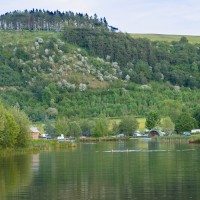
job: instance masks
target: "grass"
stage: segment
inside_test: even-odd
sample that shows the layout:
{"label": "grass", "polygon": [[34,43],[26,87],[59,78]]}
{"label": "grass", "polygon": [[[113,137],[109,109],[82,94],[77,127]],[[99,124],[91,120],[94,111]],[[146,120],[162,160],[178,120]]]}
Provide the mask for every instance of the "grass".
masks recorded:
{"label": "grass", "polygon": [[197,134],[189,136],[179,135],[163,136],[159,137],[161,136],[157,137],[156,136],[151,138],[154,139],[152,140],[163,142],[185,142],[196,143],[200,143],[200,134]]}
{"label": "grass", "polygon": [[137,120],[139,124],[139,130],[143,130],[141,131],[145,130],[145,126],[146,118],[137,118]]}
{"label": "grass", "polygon": [[[145,126],[146,118],[140,118],[138,117],[136,118],[139,124],[139,128],[137,128],[141,131],[144,131],[145,130]],[[114,124],[119,124],[121,122],[121,118],[109,118],[109,128],[111,131]]]}
{"label": "grass", "polygon": [[75,143],[69,142],[60,142],[56,140],[50,140],[40,139],[38,140],[32,140],[31,144],[29,148],[29,149],[48,150],[61,149],[65,148],[74,147],[77,145]]}
{"label": "grass", "polygon": [[53,37],[58,38],[60,37],[60,33],[56,32],[38,31],[28,31],[24,30],[22,31],[0,31],[0,36],[1,34],[0,40],[0,44],[10,44],[8,43],[17,44],[24,44],[22,45],[33,43],[37,37],[44,38],[42,39],[46,40]]}
{"label": "grass", "polygon": [[[176,35],[154,34],[137,34],[131,33],[130,35],[134,38],[146,38],[151,40],[152,41],[167,41],[165,42],[179,41],[180,39],[183,35]],[[189,42],[193,44],[200,43],[200,36],[191,36],[185,35],[185,36],[188,40]]]}
{"label": "grass", "polygon": [[76,148],[77,146],[77,144],[76,143],[68,142],[59,142],[56,140],[47,140],[42,139],[38,140],[33,140],[31,141],[29,146],[25,148],[9,148],[1,149],[0,147],[0,157],[14,154],[15,155],[27,153],[34,153],[42,151],[56,150],[72,148]]}
{"label": "grass", "polygon": [[100,138],[94,137],[87,137],[85,138],[79,139],[80,142],[94,142],[109,141],[121,141],[121,140],[125,141],[129,140],[129,137],[98,137]]}

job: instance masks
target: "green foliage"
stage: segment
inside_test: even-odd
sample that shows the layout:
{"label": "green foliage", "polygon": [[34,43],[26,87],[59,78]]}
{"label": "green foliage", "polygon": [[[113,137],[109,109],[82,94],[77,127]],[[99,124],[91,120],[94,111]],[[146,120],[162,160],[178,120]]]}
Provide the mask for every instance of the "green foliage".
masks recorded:
{"label": "green foliage", "polygon": [[176,121],[175,124],[175,129],[179,132],[177,133],[182,133],[186,131],[190,131],[189,132],[193,129],[197,128],[198,126],[198,124],[196,120],[194,120],[196,119],[192,117],[190,113],[185,113],[187,112],[183,113],[182,113]]}
{"label": "green foliage", "polygon": [[12,113],[13,117],[19,128],[19,132],[16,139],[16,143],[15,146],[20,147],[27,147],[31,139],[30,130],[30,125],[31,123],[26,114],[22,111],[21,111],[17,108],[12,108],[11,110],[10,108],[10,113]]}
{"label": "green foliage", "polygon": [[55,128],[55,127],[50,120],[47,120],[44,126],[44,129],[45,133],[50,135],[54,137],[55,135],[56,137]]}
{"label": "green foliage", "polygon": [[123,75],[121,78],[125,79],[125,77],[129,76],[131,81],[141,84],[146,84],[150,81],[155,80],[160,81],[168,81],[175,85],[181,85],[192,88],[199,87],[199,77],[195,71],[199,71],[194,63],[199,63],[200,56],[199,55],[199,45],[193,45],[188,42],[186,37],[182,37],[179,42],[172,42],[171,44],[159,42],[155,42],[151,43],[149,39],[135,39],[126,34],[106,31],[104,31],[97,29],[85,28],[66,27],[64,34],[64,38],[69,42],[80,46],[88,50],[91,55],[106,59],[109,55],[109,61],[118,62]]}
{"label": "green foliage", "polygon": [[193,112],[192,114],[193,116],[196,120],[198,124],[198,127],[200,127],[200,107],[198,106]]}
{"label": "green foliage", "polygon": [[15,50],[15,56],[19,59],[23,59],[21,60],[28,61],[30,58],[31,60],[31,55],[26,51],[22,48],[17,48],[16,52]]}
{"label": "green foliage", "polygon": [[21,85],[21,81],[19,73],[10,68],[9,66],[5,65],[0,65],[0,75],[1,73],[0,80],[0,86],[16,86]]}
{"label": "green foliage", "polygon": [[120,133],[119,124],[117,124],[116,122],[112,124],[112,134],[114,134],[115,135]]}
{"label": "green foliage", "polygon": [[[157,41],[167,43],[167,42],[170,43],[173,41],[178,41],[180,40],[182,36],[178,35],[173,35],[157,34],[129,34],[134,38],[147,38],[152,41]],[[200,39],[200,36],[187,36],[187,38],[189,42],[190,43],[194,44],[199,43]]]}
{"label": "green foliage", "polygon": [[173,131],[174,131],[175,124],[173,123],[170,117],[165,117],[167,118],[164,118],[161,120],[159,125],[161,128],[165,133],[169,133]]}
{"label": "green foliage", "polygon": [[94,123],[93,121],[85,119],[84,119],[80,121],[79,120],[79,124],[82,132],[82,135],[87,136],[91,136],[92,130],[93,129],[95,124]]}
{"label": "green foliage", "polygon": [[[104,23],[96,17],[90,19],[84,15],[82,20],[79,15],[75,15],[72,19],[66,12],[63,16],[63,19],[67,17],[68,25],[63,32],[39,31],[5,31],[1,31],[0,62],[0,94],[3,100],[9,105],[14,106],[18,102],[21,107],[33,122],[39,121],[44,122],[48,118],[54,120],[58,117],[63,116],[69,118],[91,118],[96,117],[102,114],[108,117],[122,117],[128,115],[133,115],[143,117],[147,116],[149,110],[156,110],[162,118],[168,116],[175,122],[182,111],[192,112],[200,102],[200,80],[199,76],[200,62],[200,45],[187,42],[188,37],[169,43],[165,42],[153,42],[147,39],[138,39],[132,38],[127,34],[113,32],[106,28]],[[60,30],[56,25],[61,19],[57,11],[52,17],[52,23],[56,21],[52,29]],[[45,18],[49,16],[49,12],[44,14],[33,11],[31,14],[34,20],[35,14]],[[84,128],[83,134],[91,134],[91,128]],[[8,14],[6,17],[15,24],[16,20]],[[37,27],[32,20],[32,28]],[[20,22],[23,24],[25,18]],[[27,14],[22,13],[23,17]]]}
{"label": "green foliage", "polygon": [[139,125],[137,119],[133,116],[127,116],[125,117],[121,120],[121,121],[119,125],[119,132],[122,133],[126,134],[127,135],[132,135],[134,131],[136,131],[138,129]]}
{"label": "green foliage", "polygon": [[28,146],[30,139],[30,129],[29,131],[30,126],[30,122],[26,114],[18,109],[16,108],[12,108],[6,109],[0,102],[0,146],[5,147],[3,148],[12,147],[24,147]]}
{"label": "green foliage", "polygon": [[63,134],[66,136],[69,129],[68,124],[68,120],[64,117],[60,118],[62,117],[60,117],[56,119],[55,126],[55,131],[57,136]]}
{"label": "green foliage", "polygon": [[11,113],[10,113],[5,109],[1,106],[0,111],[1,109],[1,115],[3,115],[4,116],[0,118],[3,119],[3,126],[1,126],[0,137],[0,146],[5,147],[3,148],[9,147],[13,147],[15,146],[17,141],[17,137],[19,133],[19,125],[15,122],[14,118]]}
{"label": "green foliage", "polygon": [[49,107],[46,111],[47,115],[49,119],[53,119],[57,117],[56,116],[58,115],[58,110],[55,108]]}
{"label": "green foliage", "polygon": [[147,116],[145,125],[147,129],[151,130],[152,129],[158,125],[160,121],[160,117],[158,113],[159,112],[154,111],[150,111],[148,115]]}
{"label": "green foliage", "polygon": [[[13,11],[15,12],[6,13],[6,15],[2,15],[0,16],[1,18],[0,29],[7,30],[36,30],[57,31],[61,31],[63,28],[63,22],[64,22],[69,25],[75,27],[88,27],[106,29],[108,25],[106,21],[101,21],[103,20],[98,19],[97,15],[91,16],[89,17],[86,13],[85,15],[80,13],[67,12],[53,11],[55,12],[49,11],[44,11],[36,9],[33,9],[29,11],[25,10],[26,11]],[[29,18],[28,22],[27,23],[27,18]]]}
{"label": "green foliage", "polygon": [[169,116],[172,120],[174,123],[176,120],[180,115],[182,111],[182,105],[180,101],[178,100],[166,99],[168,100],[165,100],[163,101],[161,106],[162,108],[162,115],[165,116]]}
{"label": "green foliage", "polygon": [[105,117],[101,117],[97,119],[95,125],[95,126],[92,132],[92,136],[99,137],[107,136],[109,134],[108,123],[107,119]]}
{"label": "green foliage", "polygon": [[69,124],[69,135],[72,136],[76,137],[81,135],[82,132],[80,127],[78,123],[75,121],[71,122]]}

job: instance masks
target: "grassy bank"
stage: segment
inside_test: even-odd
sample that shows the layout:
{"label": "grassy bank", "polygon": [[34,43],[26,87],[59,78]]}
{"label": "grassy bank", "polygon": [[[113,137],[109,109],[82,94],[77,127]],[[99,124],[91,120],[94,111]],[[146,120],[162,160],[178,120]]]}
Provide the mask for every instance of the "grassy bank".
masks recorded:
{"label": "grassy bank", "polygon": [[200,135],[185,136],[181,135],[174,135],[170,136],[166,136],[158,137],[153,137],[152,140],[162,142],[185,142],[196,143],[200,143]]}
{"label": "grassy bank", "polygon": [[122,140],[125,141],[129,140],[129,137],[101,137],[97,138],[93,137],[88,137],[84,138],[80,138],[79,141],[82,142],[94,142],[109,141],[118,141]]}
{"label": "grassy bank", "polygon": [[57,150],[64,149],[72,148],[76,148],[77,144],[76,143],[68,142],[59,142],[56,140],[32,140],[29,146],[25,148],[0,148],[0,156],[6,156],[10,154],[14,154],[16,155],[26,153],[37,153],[41,151]]}
{"label": "grassy bank", "polygon": [[30,145],[29,149],[44,150],[52,150],[61,149],[75,147],[77,146],[77,144],[72,142],[60,142],[56,140],[48,140],[43,139],[39,140],[33,140]]}

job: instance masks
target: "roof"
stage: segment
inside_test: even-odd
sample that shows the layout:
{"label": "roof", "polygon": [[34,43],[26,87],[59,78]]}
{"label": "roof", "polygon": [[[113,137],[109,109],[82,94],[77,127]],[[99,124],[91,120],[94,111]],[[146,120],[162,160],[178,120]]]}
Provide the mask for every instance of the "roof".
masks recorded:
{"label": "roof", "polygon": [[32,127],[30,128],[31,132],[38,132],[39,134],[39,129],[38,131],[37,127]]}
{"label": "roof", "polygon": [[153,136],[157,135],[158,136],[162,136],[163,135],[160,131],[156,130],[150,130],[148,133],[149,136]]}

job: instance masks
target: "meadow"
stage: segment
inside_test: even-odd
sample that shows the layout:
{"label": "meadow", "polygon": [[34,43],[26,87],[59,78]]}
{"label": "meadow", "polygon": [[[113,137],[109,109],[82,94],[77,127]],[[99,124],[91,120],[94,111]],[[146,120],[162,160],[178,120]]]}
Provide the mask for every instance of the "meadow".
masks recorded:
{"label": "meadow", "polygon": [[175,35],[159,34],[143,34],[131,33],[130,35],[134,38],[146,38],[151,40],[152,41],[161,41],[166,42],[179,41],[181,37],[185,36],[191,44],[195,44],[200,43],[200,36],[183,35]]}
{"label": "meadow", "polygon": [[7,44],[11,43],[16,45],[17,44],[26,45],[24,44],[29,44],[35,42],[35,38],[43,38],[44,40],[55,37],[56,38],[61,34],[57,32],[38,31],[30,31],[24,30],[16,31],[10,30],[12,31],[0,31],[0,36],[1,34],[0,40],[0,44]]}

